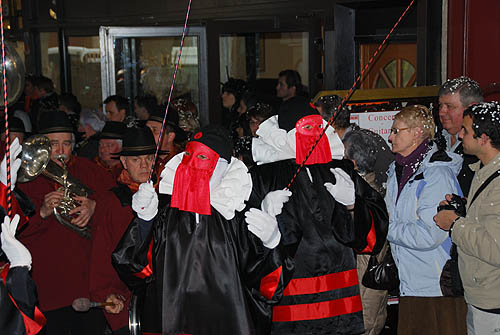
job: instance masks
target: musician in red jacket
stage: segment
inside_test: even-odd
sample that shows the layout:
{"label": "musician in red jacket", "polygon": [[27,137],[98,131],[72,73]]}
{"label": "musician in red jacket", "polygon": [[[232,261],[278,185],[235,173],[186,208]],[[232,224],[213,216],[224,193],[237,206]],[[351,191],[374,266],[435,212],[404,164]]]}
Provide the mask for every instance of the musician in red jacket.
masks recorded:
{"label": "musician in red jacket", "polygon": [[131,206],[132,202],[132,196],[138,189],[140,184],[147,182],[154,159],[156,144],[151,130],[147,127],[134,128],[127,129],[124,135],[122,148],[121,152],[117,152],[123,169],[117,181],[117,186],[108,191],[98,201],[95,214],[96,219],[92,227],[92,247],[90,267],[90,289],[91,299],[95,301],[102,301],[113,302],[116,306],[105,306],[105,316],[114,334],[129,334],[128,325],[128,310],[124,307],[129,303],[130,292],[125,284],[120,279],[111,264],[111,255],[128,226],[134,217],[134,212]]}
{"label": "musician in red jacket", "polygon": [[[63,196],[60,185],[43,175],[31,181],[17,186],[30,197],[34,204],[35,212],[26,228],[20,234],[19,239],[31,252],[33,259],[33,278],[37,286],[40,306],[47,319],[46,334],[102,334],[105,327],[105,319],[101,309],[92,309],[87,313],[75,312],[71,306],[75,299],[89,296],[89,264],[91,245],[90,240],[57,221],[53,210],[59,206]],[[97,196],[114,184],[111,176],[88,159],[72,156],[74,142],[73,127],[64,112],[53,111],[40,120],[40,133],[50,139],[51,148],[51,159],[54,163],[62,165],[58,158],[63,158],[69,174],[94,191],[89,197],[72,196],[80,204],[69,213],[75,216],[70,224],[82,228],[92,224]]]}

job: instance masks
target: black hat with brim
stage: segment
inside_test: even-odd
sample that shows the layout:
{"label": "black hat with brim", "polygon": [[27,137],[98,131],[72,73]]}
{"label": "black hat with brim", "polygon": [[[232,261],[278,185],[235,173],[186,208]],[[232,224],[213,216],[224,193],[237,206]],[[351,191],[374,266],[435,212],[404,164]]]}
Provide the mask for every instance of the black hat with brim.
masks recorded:
{"label": "black hat with brim", "polygon": [[[152,131],[147,127],[132,127],[127,129],[123,138],[122,151],[117,153],[113,153],[113,155],[122,156],[136,156],[154,154],[156,151],[156,144]],[[158,154],[164,154],[168,152],[160,150]]]}
{"label": "black hat with brim", "polygon": [[39,129],[39,134],[60,133],[73,133],[74,129],[66,113],[62,111],[55,110],[44,113],[40,120]]}
{"label": "black hat with brim", "polygon": [[221,157],[225,159],[229,162],[231,161],[232,151],[232,143],[231,139],[230,134],[227,129],[217,125],[209,125],[200,128],[194,132],[190,140],[191,141],[196,141],[202,143],[210,148],[217,153]]}
{"label": "black hat with brim", "polygon": [[[9,117],[9,132],[25,133],[25,129],[23,121],[20,118],[16,117]],[[1,122],[1,129],[0,131],[4,132],[5,130],[5,122],[3,119]]]}
{"label": "black hat with brim", "polygon": [[[187,134],[183,129],[179,127],[179,116],[177,111],[173,108],[169,107],[166,119],[166,124],[172,127],[176,135],[176,141],[181,142],[187,140]],[[156,106],[150,114],[148,121],[153,121],[163,123],[164,116],[165,112],[165,108],[161,106]]]}
{"label": "black hat with brim", "polygon": [[296,96],[283,102],[278,114],[278,122],[279,128],[286,130],[287,132],[295,128],[297,122],[304,117],[310,115],[316,115],[320,113],[310,104],[310,100],[304,97]]}
{"label": "black hat with brim", "polygon": [[101,132],[99,136],[99,139],[123,139],[124,135],[125,134],[127,129],[126,125],[122,122],[112,121],[107,121]]}

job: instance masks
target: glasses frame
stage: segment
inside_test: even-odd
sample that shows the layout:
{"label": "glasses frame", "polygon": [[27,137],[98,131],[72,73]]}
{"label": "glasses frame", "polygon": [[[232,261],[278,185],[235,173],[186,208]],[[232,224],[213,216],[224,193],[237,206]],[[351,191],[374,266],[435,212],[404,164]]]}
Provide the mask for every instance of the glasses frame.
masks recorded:
{"label": "glasses frame", "polygon": [[392,127],[391,130],[391,134],[397,135],[400,131],[407,130],[411,129],[411,127],[398,128]]}

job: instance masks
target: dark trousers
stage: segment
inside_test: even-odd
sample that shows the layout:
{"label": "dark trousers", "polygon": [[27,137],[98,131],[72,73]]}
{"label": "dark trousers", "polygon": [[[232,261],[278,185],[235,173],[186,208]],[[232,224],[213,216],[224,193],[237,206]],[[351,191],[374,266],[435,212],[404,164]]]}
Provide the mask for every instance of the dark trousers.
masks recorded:
{"label": "dark trousers", "polygon": [[431,335],[435,334],[444,335],[467,335],[466,318],[467,308],[463,297],[400,297],[398,310],[398,334],[407,335],[421,335],[425,334]]}
{"label": "dark trousers", "polygon": [[75,312],[72,307],[66,307],[50,311],[44,312],[47,322],[42,334],[49,335],[103,335],[106,327],[106,321],[102,309],[97,308],[93,308],[86,312]]}

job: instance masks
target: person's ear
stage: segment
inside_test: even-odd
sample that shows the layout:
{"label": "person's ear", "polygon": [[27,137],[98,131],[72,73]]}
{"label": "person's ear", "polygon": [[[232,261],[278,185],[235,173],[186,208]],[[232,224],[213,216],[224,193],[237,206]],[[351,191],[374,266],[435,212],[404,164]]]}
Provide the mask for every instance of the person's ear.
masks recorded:
{"label": "person's ear", "polygon": [[486,145],[490,140],[490,139],[487,135],[483,133],[484,134],[481,134],[480,140],[480,144],[482,145]]}
{"label": "person's ear", "polygon": [[168,137],[168,143],[173,143],[174,139],[175,139],[176,135],[174,131],[170,132],[166,134]]}
{"label": "person's ear", "polygon": [[120,160],[121,161],[123,168],[126,170],[127,169],[126,158],[122,156],[121,155]]}
{"label": "person's ear", "polygon": [[414,127],[416,128],[413,128],[413,135],[415,139],[418,139],[423,136],[423,132],[422,128],[418,127]]}
{"label": "person's ear", "polygon": [[358,169],[356,161],[357,160],[351,159],[352,163],[353,161],[354,166],[354,170],[357,171]]}

